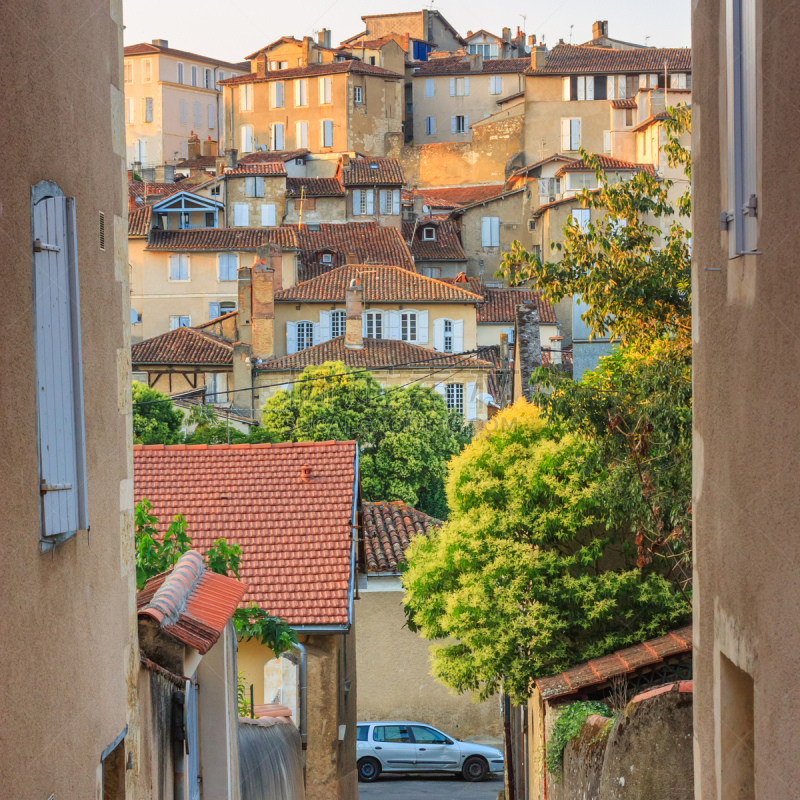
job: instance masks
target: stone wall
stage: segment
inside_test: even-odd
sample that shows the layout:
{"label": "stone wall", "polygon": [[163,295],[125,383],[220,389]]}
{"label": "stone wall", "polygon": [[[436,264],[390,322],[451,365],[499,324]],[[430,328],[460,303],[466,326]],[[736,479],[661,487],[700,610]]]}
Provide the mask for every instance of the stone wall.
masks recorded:
{"label": "stone wall", "polygon": [[564,751],[562,777],[558,783],[553,782],[552,776],[548,782],[548,800],[599,800],[600,785],[609,733],[609,719],[598,715],[592,715],[586,721],[577,740],[569,742]]}

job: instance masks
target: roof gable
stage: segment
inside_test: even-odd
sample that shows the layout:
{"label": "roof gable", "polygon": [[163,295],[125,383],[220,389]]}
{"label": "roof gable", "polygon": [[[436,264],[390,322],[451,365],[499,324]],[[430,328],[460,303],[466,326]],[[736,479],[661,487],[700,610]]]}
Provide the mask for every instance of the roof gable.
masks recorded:
{"label": "roof gable", "polygon": [[233,365],[233,345],[227,339],[192,327],[180,327],[171,331],[134,344],[131,348],[131,360],[134,365]]}
{"label": "roof gable", "polygon": [[172,194],[167,197],[152,204],[153,212],[204,210],[211,211],[224,209],[224,204],[211,198],[196,194],[185,190],[181,190]]}

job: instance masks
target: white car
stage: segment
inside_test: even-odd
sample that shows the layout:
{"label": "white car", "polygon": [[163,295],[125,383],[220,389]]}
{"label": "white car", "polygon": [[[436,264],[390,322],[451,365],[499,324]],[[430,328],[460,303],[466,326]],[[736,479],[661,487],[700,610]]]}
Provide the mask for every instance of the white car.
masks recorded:
{"label": "white car", "polygon": [[503,752],[492,747],[455,740],[432,726],[414,722],[383,721],[357,724],[357,764],[359,781],[368,782],[376,781],[382,771],[395,773],[416,772],[451,772],[462,775],[467,781],[481,781],[489,772],[502,772],[504,764]]}

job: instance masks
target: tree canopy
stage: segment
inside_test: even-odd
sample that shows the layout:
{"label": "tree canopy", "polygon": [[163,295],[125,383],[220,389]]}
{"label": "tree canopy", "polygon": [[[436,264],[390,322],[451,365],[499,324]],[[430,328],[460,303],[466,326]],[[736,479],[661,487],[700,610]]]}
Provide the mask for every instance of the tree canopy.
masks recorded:
{"label": "tree canopy", "polygon": [[177,444],[183,442],[182,426],[184,418],[183,412],[174,407],[168,396],[144,384],[134,381],[132,386],[133,410],[133,426],[134,442],[138,444]]}

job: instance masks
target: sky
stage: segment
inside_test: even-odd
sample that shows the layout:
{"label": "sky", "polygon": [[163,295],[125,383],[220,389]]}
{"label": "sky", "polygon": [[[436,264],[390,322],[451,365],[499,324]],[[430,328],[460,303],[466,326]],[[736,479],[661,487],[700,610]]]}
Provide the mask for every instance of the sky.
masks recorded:
{"label": "sky", "polygon": [[[170,47],[234,62],[284,35],[312,36],[321,28],[331,29],[333,46],[365,29],[360,15],[421,10],[424,4],[398,0],[303,0],[286,3],[241,1],[234,3],[217,0],[124,0],[125,45],[167,38]],[[493,0],[489,3],[472,0],[435,0],[434,7],[464,36],[468,30],[484,29],[501,36],[503,26],[515,32],[517,25],[552,47],[560,38],[569,43],[572,27],[572,43],[577,44],[591,39],[592,23],[599,18],[608,20],[610,37],[641,44],[659,47],[690,47],[690,0],[674,0],[667,5],[643,0],[607,0],[604,4],[593,0],[551,0],[534,4],[508,0]],[[425,7],[430,7],[430,0],[424,0]]]}

